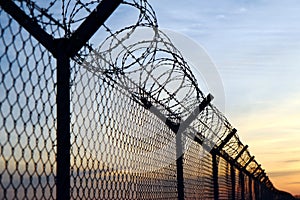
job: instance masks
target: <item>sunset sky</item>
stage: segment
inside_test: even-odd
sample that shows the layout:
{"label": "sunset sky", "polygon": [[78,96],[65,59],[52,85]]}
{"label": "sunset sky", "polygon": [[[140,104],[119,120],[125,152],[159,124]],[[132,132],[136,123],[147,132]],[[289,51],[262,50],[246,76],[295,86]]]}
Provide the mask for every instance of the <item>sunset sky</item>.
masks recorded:
{"label": "sunset sky", "polygon": [[[188,102],[200,102],[178,91],[182,88],[194,95],[196,90],[187,90],[196,84],[181,84],[183,74],[188,78],[188,70],[184,71],[167,58],[161,58],[174,50],[162,40],[140,39],[146,35],[138,33],[139,28],[114,33],[124,24],[134,24],[129,19],[136,23],[138,11],[132,13],[123,3],[110,17],[98,31],[89,41],[93,50],[89,56],[84,54],[91,48],[87,48],[74,56],[72,60],[70,85],[60,83],[59,74],[55,79],[54,74],[58,71],[55,67],[63,67],[71,49],[67,40],[55,40],[52,55],[1,9],[0,28],[1,32],[0,47],[1,74],[0,95],[0,199],[13,194],[17,197],[30,196],[54,195],[64,180],[55,170],[60,167],[71,170],[70,178],[72,197],[81,196],[81,191],[91,196],[101,195],[120,198],[128,195],[138,199],[139,189],[146,191],[144,196],[155,197],[154,189],[161,189],[156,194],[180,195],[180,168],[184,164],[183,172],[188,184],[199,180],[203,182],[203,188],[213,186],[221,191],[228,183],[216,187],[214,168],[215,159],[203,156],[206,148],[193,147],[193,140],[183,138],[182,127],[189,131],[191,126],[210,133],[225,130],[213,128],[221,123],[208,111],[204,123],[189,126],[176,126],[167,120],[192,119],[172,111],[179,107],[171,107],[172,103],[177,104],[173,97],[180,97]],[[276,188],[300,196],[300,0],[144,0],[151,4],[156,13],[159,27],[168,34],[186,58],[204,94],[211,93],[214,97],[213,103],[220,109],[238,132],[239,137],[265,171]],[[57,118],[64,103],[62,98],[55,99],[60,84],[69,87],[71,96],[70,107],[72,115],[70,125],[71,135],[70,139],[72,147],[70,152],[71,166],[58,161],[67,154],[69,145],[64,146],[60,139],[65,140],[63,122],[68,122],[68,117]],[[38,17],[40,12],[49,12],[45,9],[35,9],[36,21],[44,27],[50,25],[48,31],[61,37],[51,20],[44,16]],[[83,6],[80,2],[72,1],[77,8],[73,10],[80,18],[85,15],[78,10],[91,14],[87,7],[96,7],[96,2]],[[60,22],[66,18],[60,7],[66,7],[59,2],[49,7],[54,11],[53,16]],[[175,162],[175,157],[179,158],[182,149],[192,151],[183,157],[183,163]],[[223,164],[224,169],[216,175],[225,180],[224,174],[229,172],[228,165]],[[49,3],[45,1],[35,2],[42,8],[46,8]],[[168,51],[159,51],[157,44],[164,44]],[[204,162],[194,162],[195,158],[205,158]],[[217,195],[209,189],[203,190],[210,195]],[[219,140],[205,135],[209,142]],[[22,4],[23,9],[30,13],[26,3]],[[66,44],[66,53],[58,49]],[[185,109],[190,111],[193,106],[189,105]],[[70,31],[80,24],[80,19]],[[94,183],[100,185],[100,189],[94,187]],[[198,167],[204,167],[198,171],[193,169]],[[177,90],[171,90],[176,83]],[[153,34],[153,29],[145,29]],[[57,66],[53,55],[57,56]],[[167,97],[163,102],[160,97]],[[32,24],[26,20],[24,24]],[[156,90],[158,95],[151,93]],[[109,35],[110,39],[103,41]],[[133,45],[126,45],[133,41]]]}
{"label": "sunset sky", "polygon": [[277,189],[284,190],[293,194],[300,194],[300,109],[300,0],[239,0],[210,0],[187,0],[183,1],[165,0],[151,0],[150,2],[156,12],[160,27],[176,31],[189,37],[205,49],[215,64],[223,83],[226,109],[225,114],[234,127],[236,127],[243,143],[249,145],[249,150],[266,171],[271,180]]}

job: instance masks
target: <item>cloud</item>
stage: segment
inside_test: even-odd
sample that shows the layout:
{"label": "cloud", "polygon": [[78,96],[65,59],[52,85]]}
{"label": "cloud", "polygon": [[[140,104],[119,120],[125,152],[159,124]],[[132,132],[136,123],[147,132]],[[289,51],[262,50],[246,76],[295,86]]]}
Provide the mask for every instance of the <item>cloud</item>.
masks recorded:
{"label": "cloud", "polygon": [[291,163],[300,162],[300,160],[296,159],[294,160],[289,160],[281,161],[287,163]]}
{"label": "cloud", "polygon": [[292,184],[292,185],[296,184],[296,185],[300,184],[300,182],[290,182],[287,184]]}
{"label": "cloud", "polygon": [[244,13],[248,11],[248,9],[244,7],[242,7],[238,9],[238,13]]}
{"label": "cloud", "polygon": [[225,19],[227,17],[223,14],[218,14],[217,16],[216,14],[216,19]]}
{"label": "cloud", "polygon": [[289,176],[293,176],[300,175],[300,170],[292,170],[288,171],[281,171],[269,172],[268,174],[273,177],[280,177]]}

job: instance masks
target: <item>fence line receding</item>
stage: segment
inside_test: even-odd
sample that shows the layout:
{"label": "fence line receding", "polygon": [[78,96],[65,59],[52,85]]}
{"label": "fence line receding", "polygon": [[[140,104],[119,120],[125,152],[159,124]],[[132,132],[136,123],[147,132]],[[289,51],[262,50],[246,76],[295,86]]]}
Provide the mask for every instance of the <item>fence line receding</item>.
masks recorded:
{"label": "fence line receding", "polygon": [[265,171],[238,137],[237,131],[226,118],[213,104],[213,96],[202,92],[188,64],[165,33],[159,30],[154,10],[146,0],[95,0],[91,1],[79,0],[48,1],[14,0],[1,0],[0,17],[0,64],[0,193],[0,199],[181,199],[293,199],[292,195],[278,190],[272,184]]}

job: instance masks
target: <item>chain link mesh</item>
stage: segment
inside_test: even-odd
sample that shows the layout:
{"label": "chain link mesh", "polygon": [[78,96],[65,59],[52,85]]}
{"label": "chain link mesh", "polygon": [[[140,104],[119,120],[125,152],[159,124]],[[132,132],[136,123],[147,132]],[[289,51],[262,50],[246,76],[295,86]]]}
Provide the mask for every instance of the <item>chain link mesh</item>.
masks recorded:
{"label": "chain link mesh", "polygon": [[133,100],[126,90],[122,89],[105,79],[104,80],[77,65],[74,68],[73,80],[74,80],[71,90],[72,96],[72,108],[71,125],[72,129],[71,146],[71,190],[72,198],[91,199],[176,199],[176,177],[175,150],[174,135],[163,122],[154,116],[151,112],[147,111]]}
{"label": "chain link mesh", "polygon": [[0,10],[0,17],[1,21],[0,30],[1,34],[0,45],[0,61],[1,65],[0,72],[0,152],[0,199],[54,199],[56,191],[55,182],[56,163],[55,159],[56,153],[55,149],[56,141],[56,91],[55,87],[56,79],[56,70],[55,61],[50,53],[37,41],[7,14],[2,10]]}
{"label": "chain link mesh", "polygon": [[[282,194],[274,188],[262,169],[242,143],[236,133],[227,139],[234,129],[224,115],[213,104],[208,104],[189,126],[183,136],[182,174],[178,174],[179,168],[177,151],[176,132],[165,120],[170,120],[173,125],[180,125],[205,98],[188,64],[165,33],[159,30],[154,10],[146,0],[125,0],[93,37],[71,58],[70,101],[70,124],[65,124],[71,128],[70,171],[70,199],[178,199],[180,191],[179,182],[183,182],[185,199],[214,199],[217,192],[219,199],[271,199]],[[0,13],[0,64],[0,199],[56,199],[57,146],[57,79],[56,60],[48,50],[1,8]],[[35,23],[52,38],[70,39],[79,26],[103,2],[99,0],[91,1],[79,0],[47,1],[17,0],[13,1],[30,19],[26,24]],[[151,37],[140,40],[132,39],[141,29],[152,33]],[[157,109],[156,114],[143,103],[145,99]],[[217,162],[214,167],[213,156],[217,156]],[[121,13],[127,13],[126,17],[120,18]],[[218,178],[214,179],[216,166]],[[93,44],[101,44],[96,49]],[[164,116],[165,122],[157,112]],[[183,174],[183,180],[178,176]]]}
{"label": "chain link mesh", "polygon": [[184,175],[185,195],[186,199],[202,199],[200,200],[209,199],[214,199],[213,180],[212,162],[212,158],[210,154],[207,154],[206,150],[200,145],[193,141],[191,141],[188,138],[186,144],[187,142],[186,149],[184,156],[184,160],[183,165]]}
{"label": "chain link mesh", "polygon": [[218,175],[219,193],[219,199],[232,199],[232,183],[230,175],[231,166],[230,165],[226,160],[221,157],[219,157]]}

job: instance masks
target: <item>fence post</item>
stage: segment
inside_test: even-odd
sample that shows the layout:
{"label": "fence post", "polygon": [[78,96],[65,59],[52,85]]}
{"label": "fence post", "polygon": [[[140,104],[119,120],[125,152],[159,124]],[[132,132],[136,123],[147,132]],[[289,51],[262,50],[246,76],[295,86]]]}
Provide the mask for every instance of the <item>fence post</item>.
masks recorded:
{"label": "fence post", "polygon": [[[189,117],[184,121],[180,124],[181,123],[175,123],[170,120],[166,117],[149,101],[145,98],[140,99],[142,103],[143,103],[145,108],[149,110],[154,114],[168,126],[176,135],[176,152],[177,180],[177,185],[178,199],[180,200],[184,200],[184,184],[183,163],[184,150],[185,140],[185,136],[184,132],[186,129],[197,117],[213,99],[213,97],[210,93],[195,109]],[[204,141],[199,141],[199,144],[203,142]],[[196,141],[197,139],[195,136],[194,140]]]}
{"label": "fence post", "polygon": [[64,51],[64,47],[66,43],[66,39],[56,39],[57,49],[57,58],[57,95],[56,99],[57,103],[57,154],[56,158],[57,162],[56,193],[56,200],[66,200],[70,199],[70,91],[69,87],[70,75],[70,59],[66,55]]}
{"label": "fence post", "polygon": [[250,200],[254,199],[253,198],[253,196],[252,191],[253,193],[252,184],[252,179],[253,178],[249,177],[249,186],[248,184],[249,190],[249,196]]}
{"label": "fence post", "polygon": [[244,179],[244,175],[242,171],[239,171],[239,176],[241,188],[241,200],[244,200],[245,198],[245,184],[244,186],[245,182]]}
{"label": "fence post", "polygon": [[231,177],[231,185],[232,183],[231,191],[232,195],[231,193],[232,197],[232,200],[235,200],[235,194],[236,196],[235,191],[236,184],[235,173],[235,167],[234,169],[233,164],[229,165],[231,166],[231,173],[230,171]]}
{"label": "fence post", "polygon": [[214,152],[210,155],[212,155],[212,162],[213,176],[214,192],[214,199],[217,200],[219,199],[219,192],[218,177],[218,163],[217,156],[215,152]]}
{"label": "fence post", "polygon": [[183,150],[184,146],[183,141],[183,136],[182,132],[178,132],[176,135],[176,155],[177,161],[176,159],[177,171],[177,181],[178,199],[180,200],[184,200],[184,185],[183,168]]}
{"label": "fence post", "polygon": [[261,191],[260,184],[258,180],[256,180],[255,183],[255,192],[256,200],[260,200],[261,198]]}

